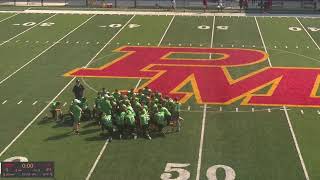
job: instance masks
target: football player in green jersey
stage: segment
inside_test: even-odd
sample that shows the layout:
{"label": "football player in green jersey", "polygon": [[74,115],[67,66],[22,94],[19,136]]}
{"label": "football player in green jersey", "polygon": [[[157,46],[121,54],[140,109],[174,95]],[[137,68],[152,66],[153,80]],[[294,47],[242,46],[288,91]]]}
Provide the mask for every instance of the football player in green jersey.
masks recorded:
{"label": "football player in green jersey", "polygon": [[102,115],[102,111],[101,107],[102,101],[103,100],[102,93],[100,92],[98,92],[98,94],[96,98],[95,99],[95,103],[94,105],[92,115],[93,113],[93,118],[97,120],[97,121],[100,126],[100,120]]}
{"label": "football player in green jersey", "polygon": [[63,113],[62,115],[61,106],[61,102],[57,101],[55,101],[51,103],[50,106],[50,111],[52,115],[52,119],[53,119],[57,120],[62,119]]}
{"label": "football player in green jersey", "polygon": [[81,108],[83,113],[82,118],[84,120],[90,120],[91,118],[91,111],[88,104],[87,99],[84,97],[83,97],[79,100],[81,101],[79,105]]}
{"label": "football player in green jersey", "polygon": [[150,117],[148,112],[146,108],[146,106],[140,106],[139,109],[139,116],[140,122],[142,129],[143,133],[147,139],[151,140],[151,138],[149,134],[149,125]]}
{"label": "football player in green jersey", "polygon": [[105,129],[106,130],[107,130],[109,134],[108,139],[110,143],[112,141],[113,131],[114,131],[113,128],[112,119],[111,114],[106,114],[104,111],[102,114],[101,121],[101,125],[102,135]]}
{"label": "football player in green jersey", "polygon": [[135,139],[137,139],[136,125],[135,120],[135,112],[134,112],[132,107],[130,106],[132,105],[128,105],[124,107],[126,113],[125,118],[125,124],[127,128],[127,129],[131,134],[134,138]]}
{"label": "football player in green jersey", "polygon": [[[163,111],[159,111],[157,107],[155,114],[154,115],[154,119],[158,128],[158,131],[161,132],[162,132],[162,130],[167,124],[167,123],[164,112]],[[165,134],[163,133],[162,133],[163,135]]]}
{"label": "football player in green jersey", "polygon": [[125,120],[126,112],[125,105],[121,105],[123,106],[121,107],[116,106],[115,110],[114,110],[112,115],[113,115],[114,120],[119,133],[119,139],[122,139],[123,134],[125,125]]}
{"label": "football player in green jersey", "polygon": [[82,114],[82,110],[80,106],[78,105],[82,102],[77,99],[74,99],[70,107],[70,112],[73,118],[73,129],[76,134],[79,134],[80,125],[80,121]]}

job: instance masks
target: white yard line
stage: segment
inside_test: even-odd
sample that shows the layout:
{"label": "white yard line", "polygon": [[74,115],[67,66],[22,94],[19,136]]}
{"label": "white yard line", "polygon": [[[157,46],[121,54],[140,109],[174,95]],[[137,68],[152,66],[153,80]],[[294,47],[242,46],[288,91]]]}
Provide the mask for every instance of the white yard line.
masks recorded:
{"label": "white yard line", "polygon": [[[3,149],[0,154],[0,157],[11,147],[14,142],[16,142],[19,137],[35,122],[45,110],[49,107],[51,103],[55,101],[76,78],[77,77],[74,77],[67,83],[55,97],[41,110],[34,118],[16,137]],[[109,45],[112,40],[122,31],[124,27],[126,27],[129,22],[131,21],[134,16],[132,16],[124,26],[108,41],[95,55],[86,65],[85,67],[88,67],[93,60],[104,50],[107,45]]]}
{"label": "white yard line", "polygon": [[202,123],[201,133],[200,140],[199,151],[198,158],[197,169],[196,180],[200,180],[200,172],[201,168],[203,147],[204,137],[205,126],[206,116],[207,106],[208,105],[204,104],[203,114]]}
{"label": "white yard line", "polygon": [[[265,52],[268,53],[264,40],[258,23],[256,16],[255,18],[254,16],[255,20],[259,33],[260,37],[262,41]],[[268,62],[270,66],[271,68],[272,66],[269,56],[268,58]]]}
{"label": "white yard line", "polygon": [[32,105],[35,106],[33,105],[37,104],[38,101],[34,101]]}
{"label": "white yard line", "polygon": [[89,172],[85,180],[89,180],[91,178],[92,174],[94,171],[98,163],[102,156],[102,155],[106,148],[109,142],[108,139],[103,146],[98,156]]}
{"label": "white yard line", "polygon": [[[120,30],[107,42],[93,58],[87,63],[85,67],[88,67],[93,60],[104,50],[107,45],[109,45],[112,40],[127,26],[135,16],[136,15],[132,16]],[[99,154],[97,158],[89,172],[86,178],[86,180],[89,180],[90,179],[93,172],[94,172],[95,168],[99,161],[105,149],[108,144],[108,141],[106,141]],[[71,82],[77,77],[75,77],[69,82]]]}
{"label": "white yard line", "polygon": [[[172,23],[175,17],[174,15],[171,20],[167,26],[167,27],[160,40],[158,44],[157,43],[158,48],[161,44],[163,40],[167,33],[167,32],[171,26]],[[139,86],[142,80],[141,78],[140,78],[135,87],[136,90]]]}
{"label": "white yard line", "polygon": [[5,41],[1,43],[0,42],[0,46],[1,46],[7,43],[8,42],[9,42],[13,39],[23,34],[36,27],[37,27],[44,22],[48,20],[57,15],[58,14],[55,14],[51,16],[35,25],[27,29],[16,35]]}
{"label": "white yard line", "polygon": [[[212,26],[211,39],[210,47],[212,48],[213,46],[213,39],[215,28],[215,15],[213,18]],[[210,52],[209,59],[213,58],[212,57],[212,54]]]}
{"label": "white yard line", "polygon": [[20,13],[16,13],[8,17],[1,20],[0,19],[0,23],[9,19],[19,14]]}
{"label": "white yard line", "polygon": [[135,89],[137,89],[140,84],[142,80],[141,77],[135,86]]}
{"label": "white yard line", "polygon": [[[101,158],[101,157],[107,146],[109,142],[108,140],[107,140],[101,150],[97,158],[89,172],[85,180],[89,180],[91,178],[92,174],[94,171],[96,166]],[[160,46],[160,45],[172,22],[175,16],[173,16],[163,35],[161,38],[160,43],[159,41],[158,46]],[[136,85],[135,87],[136,89],[139,85],[142,79],[139,79],[139,80]],[[128,24],[131,19],[126,23]]]}
{"label": "white yard line", "polygon": [[[200,139],[200,143],[199,147],[198,158],[197,169],[196,180],[200,180],[200,175],[202,160],[203,144],[204,140],[205,128],[206,116],[207,108],[207,104],[204,104],[203,114],[202,123]],[[213,18],[212,26],[211,39],[210,44],[210,48],[214,47],[213,46],[214,31],[215,27],[215,15]],[[211,54],[210,52],[209,58],[211,59]]]}
{"label": "white yard line", "polygon": [[43,51],[29,61],[19,68],[12,73],[8,76],[2,80],[0,82],[0,86],[3,83],[18,72],[25,67],[35,60],[43,54],[49,50],[57,44],[62,40],[75,31],[79,28],[86,23],[95,16],[97,15],[94,15],[92,16],[75,28],[61,38],[57,41],[51,45]]}
{"label": "white yard line", "polygon": [[286,118],[288,122],[289,127],[292,137],[293,138],[296,149],[299,156],[300,162],[302,166],[305,176],[306,180],[310,180],[308,173],[308,172],[305,165],[304,160],[301,153],[297,139],[294,131],[289,117],[288,112],[285,106],[283,106]]}
{"label": "white yard line", "polygon": [[[287,110],[286,106],[283,106],[283,111],[284,109],[285,114],[289,127],[292,137],[294,141],[295,147],[299,157],[301,163],[302,169],[303,169],[306,180],[310,180],[307,169],[306,168],[301,152],[299,147],[298,142],[293,129],[289,116]],[[268,53],[265,45],[264,40],[259,27],[256,17],[255,18],[255,19],[259,32],[264,48],[266,52],[267,53]],[[270,61],[270,58],[268,58],[270,67],[272,67],[272,65]]]}
{"label": "white yard line", "polygon": [[160,46],[163,40],[167,33],[167,32],[171,26],[172,23],[175,17],[176,16],[173,16],[167,27],[160,40],[158,44],[158,46]]}
{"label": "white yard line", "polygon": [[320,47],[319,46],[310,34],[306,29],[304,26],[296,16],[296,19],[302,27],[304,30],[308,35],[313,42],[320,51]]}

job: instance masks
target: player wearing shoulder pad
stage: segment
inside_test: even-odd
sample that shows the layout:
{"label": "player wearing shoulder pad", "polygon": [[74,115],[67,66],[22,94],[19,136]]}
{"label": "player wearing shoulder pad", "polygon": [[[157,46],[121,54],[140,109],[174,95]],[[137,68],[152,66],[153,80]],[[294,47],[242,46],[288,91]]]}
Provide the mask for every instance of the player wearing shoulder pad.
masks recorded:
{"label": "player wearing shoulder pad", "polygon": [[80,121],[82,114],[82,110],[80,106],[78,105],[81,103],[78,99],[74,99],[74,100],[70,107],[70,112],[73,118],[73,129],[76,134],[79,134],[80,122]]}
{"label": "player wearing shoulder pad", "polygon": [[55,101],[51,103],[50,106],[50,111],[52,115],[52,119],[53,119],[57,120],[62,119],[63,113],[62,115],[61,107],[61,103],[59,101]]}
{"label": "player wearing shoulder pad", "polygon": [[125,109],[122,108],[124,107],[116,107],[116,109],[114,111],[113,115],[115,122],[117,128],[119,133],[119,138],[122,139],[125,123],[125,118],[126,114]]}
{"label": "player wearing shoulder pad", "polygon": [[91,118],[91,111],[88,104],[87,99],[84,97],[82,97],[80,101],[80,102],[79,106],[81,107],[83,114],[82,118],[85,120],[90,120]]}
{"label": "player wearing shoulder pad", "polygon": [[126,113],[125,118],[125,122],[126,126],[130,132],[131,134],[134,138],[135,139],[137,138],[136,127],[135,118],[135,114],[132,107],[129,105],[125,107],[124,108]]}
{"label": "player wearing shoulder pad", "polygon": [[181,103],[178,102],[177,99],[175,99],[174,106],[172,114],[172,119],[176,124],[177,122],[177,132],[179,132],[181,128],[181,123],[180,121],[184,119],[180,117]]}
{"label": "player wearing shoulder pad", "polygon": [[148,138],[150,141],[151,139],[151,138],[149,134],[149,125],[150,117],[147,110],[146,111],[146,106],[140,106],[139,117],[143,132],[143,133],[147,139]]}
{"label": "player wearing shoulder pad", "polygon": [[167,120],[167,124],[169,124],[171,119],[171,114],[168,109],[160,104],[158,107],[160,112],[164,112],[163,113],[165,117],[166,122]]}
{"label": "player wearing shoulder pad", "polygon": [[93,113],[92,111],[93,116],[98,122],[99,124],[101,117],[102,113],[102,109],[101,106],[103,98],[102,97],[102,93],[100,92],[98,92],[98,94],[96,98],[95,99],[95,103],[93,109]]}
{"label": "player wearing shoulder pad", "polygon": [[113,131],[113,127],[111,114],[107,115],[104,111],[102,114],[101,121],[101,126],[102,134],[103,134],[104,130],[107,130],[109,134],[109,135],[108,139],[110,143],[112,141]]}

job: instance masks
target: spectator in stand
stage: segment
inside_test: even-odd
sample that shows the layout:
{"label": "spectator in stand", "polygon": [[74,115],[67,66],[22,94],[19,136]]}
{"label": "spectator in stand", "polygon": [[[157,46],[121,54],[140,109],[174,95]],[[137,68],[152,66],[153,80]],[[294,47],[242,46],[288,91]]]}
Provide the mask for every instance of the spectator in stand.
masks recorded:
{"label": "spectator in stand", "polygon": [[242,10],[243,4],[243,0],[239,0],[240,13]]}
{"label": "spectator in stand", "polygon": [[176,10],[176,1],[175,0],[171,0],[173,12],[174,11]]}
{"label": "spectator in stand", "polygon": [[204,11],[205,13],[208,8],[208,6],[207,3],[208,5],[208,0],[203,0]]}

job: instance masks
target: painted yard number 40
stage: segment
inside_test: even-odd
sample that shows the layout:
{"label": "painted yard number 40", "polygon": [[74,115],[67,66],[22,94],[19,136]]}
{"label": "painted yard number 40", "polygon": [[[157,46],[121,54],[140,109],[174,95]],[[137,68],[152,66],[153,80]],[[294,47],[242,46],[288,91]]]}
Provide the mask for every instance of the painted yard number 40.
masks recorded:
{"label": "painted yard number 40", "polygon": [[[167,164],[165,168],[164,173],[161,174],[160,179],[164,180],[188,180],[190,177],[190,173],[188,170],[182,169],[189,166],[191,164],[172,163],[167,163]],[[236,176],[235,172],[231,167],[224,165],[214,165],[207,169],[206,175],[208,179],[209,180],[218,180],[216,173],[219,168],[223,169],[225,172],[225,179],[223,180],[234,180]],[[174,172],[178,173],[178,177],[173,179],[171,179],[172,175],[173,171]]]}

